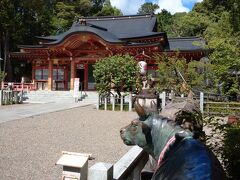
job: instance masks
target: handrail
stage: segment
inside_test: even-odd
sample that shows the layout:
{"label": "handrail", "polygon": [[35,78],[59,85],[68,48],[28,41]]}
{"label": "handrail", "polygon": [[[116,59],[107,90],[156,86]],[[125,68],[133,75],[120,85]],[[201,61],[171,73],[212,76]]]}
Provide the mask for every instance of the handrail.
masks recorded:
{"label": "handrail", "polygon": [[114,170],[113,177],[114,180],[125,180],[130,178],[133,179],[140,179],[140,174],[141,172],[148,160],[148,154],[141,148],[137,146],[135,146],[129,150],[114,166]]}
{"label": "handrail", "polygon": [[148,154],[141,148],[137,146],[134,146],[116,163],[114,165],[106,163],[97,163],[88,169],[88,180],[117,180],[139,180],[141,175],[141,172],[148,160]]}
{"label": "handrail", "polygon": [[13,90],[18,91],[29,91],[36,90],[36,84],[34,83],[26,83],[10,82],[2,82],[2,85],[1,89],[5,89],[10,88]]}

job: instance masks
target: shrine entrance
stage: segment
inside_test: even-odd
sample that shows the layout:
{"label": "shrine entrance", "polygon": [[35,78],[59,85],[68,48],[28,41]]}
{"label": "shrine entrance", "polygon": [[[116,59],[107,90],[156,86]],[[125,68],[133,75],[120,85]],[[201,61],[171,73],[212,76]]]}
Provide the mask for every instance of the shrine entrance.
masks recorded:
{"label": "shrine entrance", "polygon": [[84,64],[79,64],[77,65],[76,74],[76,78],[79,78],[80,83],[79,90],[84,90],[85,86],[84,85],[85,81]]}

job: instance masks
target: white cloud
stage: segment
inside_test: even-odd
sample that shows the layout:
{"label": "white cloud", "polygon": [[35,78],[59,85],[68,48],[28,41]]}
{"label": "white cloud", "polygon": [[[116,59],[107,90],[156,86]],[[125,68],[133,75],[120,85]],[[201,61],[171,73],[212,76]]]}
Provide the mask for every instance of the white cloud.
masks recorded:
{"label": "white cloud", "polygon": [[[152,2],[158,4],[160,7],[160,9],[155,12],[160,12],[161,9],[165,9],[172,13],[173,14],[177,12],[189,12],[190,10],[190,9],[184,6],[184,2],[193,3],[201,2],[204,0],[152,0]],[[122,11],[124,15],[132,15],[137,13],[142,4],[143,4],[147,1],[145,0],[110,0],[111,4],[116,7]]]}
{"label": "white cloud", "polygon": [[183,3],[195,4],[196,3],[202,2],[204,0],[182,0]]}
{"label": "white cloud", "polygon": [[141,6],[141,5],[145,3],[145,0],[110,0],[111,4],[116,7],[122,11],[124,15],[130,15],[135,14],[139,11],[138,10]]}
{"label": "white cloud", "polygon": [[202,2],[204,0],[181,0],[184,2],[189,2],[193,3]]}
{"label": "white cloud", "polygon": [[[177,12],[188,12],[191,10],[186,7],[184,7],[182,0],[158,0],[158,2],[155,2],[159,5],[160,9],[164,9],[168,10],[171,14],[173,14]],[[158,13],[160,11],[159,9]]]}

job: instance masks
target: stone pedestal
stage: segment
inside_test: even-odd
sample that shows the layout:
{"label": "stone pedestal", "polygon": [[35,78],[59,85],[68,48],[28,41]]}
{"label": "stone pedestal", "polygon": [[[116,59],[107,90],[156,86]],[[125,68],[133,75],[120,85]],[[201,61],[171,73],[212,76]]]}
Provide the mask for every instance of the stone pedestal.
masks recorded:
{"label": "stone pedestal", "polygon": [[89,156],[84,154],[67,152],[65,153],[63,153],[63,154],[56,164],[58,165],[62,165],[63,166],[62,179],[63,180],[87,180],[88,172],[88,162]]}

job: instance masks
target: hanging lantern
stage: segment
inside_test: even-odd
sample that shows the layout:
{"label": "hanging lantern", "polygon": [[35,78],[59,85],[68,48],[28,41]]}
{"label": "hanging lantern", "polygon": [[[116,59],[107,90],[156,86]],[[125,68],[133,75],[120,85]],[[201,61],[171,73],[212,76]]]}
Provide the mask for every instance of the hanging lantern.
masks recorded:
{"label": "hanging lantern", "polygon": [[142,75],[146,75],[147,71],[147,63],[144,61],[140,61],[139,60],[138,65],[140,68],[140,74]]}

